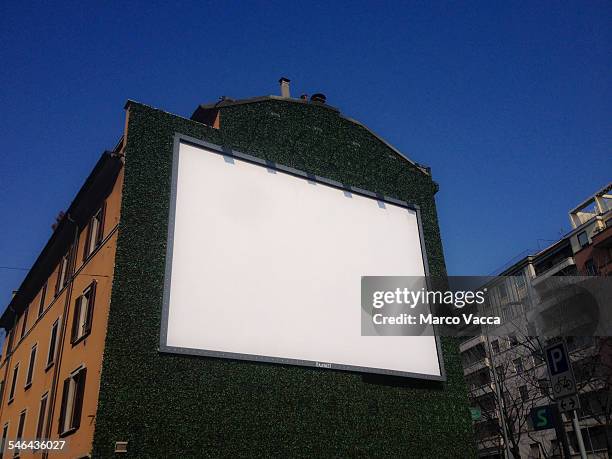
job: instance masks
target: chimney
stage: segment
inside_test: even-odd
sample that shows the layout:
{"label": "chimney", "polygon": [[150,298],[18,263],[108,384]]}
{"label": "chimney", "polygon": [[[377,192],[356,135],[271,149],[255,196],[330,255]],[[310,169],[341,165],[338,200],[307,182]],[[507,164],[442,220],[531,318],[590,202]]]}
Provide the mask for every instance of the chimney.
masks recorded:
{"label": "chimney", "polygon": [[282,77],[279,80],[281,93],[281,97],[286,98],[290,98],[290,89],[289,85],[290,81],[288,78]]}
{"label": "chimney", "polygon": [[326,102],[326,97],[324,94],[320,93],[316,93],[311,96],[311,102],[325,104]]}
{"label": "chimney", "polygon": [[55,231],[63,219],[64,219],[65,215],[64,211],[60,211],[56,217],[55,221],[51,226],[52,230]]}

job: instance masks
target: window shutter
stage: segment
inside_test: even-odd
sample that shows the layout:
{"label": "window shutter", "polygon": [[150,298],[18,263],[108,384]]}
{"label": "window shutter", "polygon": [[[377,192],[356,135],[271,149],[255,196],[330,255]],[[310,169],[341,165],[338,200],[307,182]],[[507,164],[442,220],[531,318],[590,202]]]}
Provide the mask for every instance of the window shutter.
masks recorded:
{"label": "window shutter", "polygon": [[85,333],[90,333],[91,329],[93,318],[94,307],[96,294],[97,281],[93,281],[90,287],[90,293],[89,297],[87,315],[86,313]]}
{"label": "window shutter", "polygon": [[63,433],[63,429],[66,413],[66,406],[68,395],[70,383],[70,377],[65,379],[63,387],[62,400],[60,410],[58,433],[61,434]]}
{"label": "window shutter", "polygon": [[9,394],[9,399],[11,400],[14,398],[17,380],[19,368],[19,362],[15,367],[13,373],[13,377]]}
{"label": "window shutter", "polygon": [[47,289],[47,282],[46,282],[43,287],[42,289],[40,298],[38,315],[40,316],[44,310],[45,304],[45,300]]}
{"label": "window shutter", "polygon": [[47,365],[49,365],[55,361],[55,350],[57,343],[57,337],[59,326],[59,319],[52,325],[51,335],[48,354],[47,359]]}
{"label": "window shutter", "polygon": [[39,414],[36,433],[36,439],[41,440],[43,436],[44,424],[45,419],[47,410],[48,394],[41,398],[39,410]]}
{"label": "window shutter", "polygon": [[7,355],[12,351],[13,347],[14,328],[12,328],[9,332],[6,355]]}
{"label": "window shutter", "polygon": [[78,241],[77,243],[77,247],[71,246],[70,247],[66,256],[66,261],[67,265],[66,270],[66,274],[64,284],[65,285],[67,284],[73,272],[73,268],[76,261],[76,257],[77,256],[73,257],[73,251],[76,251],[78,248]]}
{"label": "window shutter", "polygon": [[83,252],[83,262],[87,259],[90,254],[89,248],[92,235],[91,234],[92,227],[91,220],[87,226],[86,235],[86,237]]}
{"label": "window shutter", "polygon": [[82,411],[82,407],[84,398],[84,394],[86,375],[87,370],[84,368],[77,374],[76,389],[73,412],[71,423],[71,427],[75,429],[79,429]]}
{"label": "window shutter", "polygon": [[61,287],[60,288],[60,283],[62,267],[62,262],[60,261],[58,268],[56,281],[55,290],[55,295],[57,295]]}
{"label": "window shutter", "polygon": [[82,296],[79,296],[75,303],[75,307],[73,316],[73,320],[71,332],[71,343],[75,342],[79,335],[79,325],[81,309],[82,301]]}
{"label": "window shutter", "polygon": [[98,233],[96,236],[96,246],[100,245],[103,239],[104,235],[104,225],[106,206],[106,201],[104,201],[100,210],[100,215],[98,229]]}

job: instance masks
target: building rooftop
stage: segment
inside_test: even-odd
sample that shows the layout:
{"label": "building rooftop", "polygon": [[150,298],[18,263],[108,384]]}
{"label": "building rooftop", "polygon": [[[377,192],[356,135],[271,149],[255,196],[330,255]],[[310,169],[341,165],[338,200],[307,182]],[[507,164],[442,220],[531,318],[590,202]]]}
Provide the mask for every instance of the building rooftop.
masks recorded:
{"label": "building rooftop", "polygon": [[110,182],[109,177],[116,176],[122,166],[122,161],[120,154],[108,151],[103,153],[72,202],[66,211],[61,213],[49,239],[13,296],[10,302],[0,317],[0,328],[7,330],[13,327],[14,320],[27,306],[37,294],[44,280],[48,277],[67,248],[73,242],[75,224],[83,224],[89,217],[93,210],[92,203],[105,193]]}
{"label": "building rooftop", "polygon": [[612,209],[612,182],[611,182],[582,202],[568,213],[573,228],[576,228],[599,215],[603,215]]}
{"label": "building rooftop", "polygon": [[303,94],[298,98],[291,98],[289,88],[289,80],[283,77],[279,80],[281,96],[273,95],[260,96],[242,99],[233,99],[222,95],[218,102],[200,104],[192,114],[191,119],[212,126],[219,127],[218,113],[225,108],[251,104],[267,103],[271,101],[312,107],[333,112],[343,119],[366,130],[370,134],[387,147],[399,157],[418,169],[422,173],[430,176],[431,172],[430,168],[415,161],[409,158],[388,142],[359,121],[342,114],[339,109],[327,103],[327,99],[325,95],[320,93],[313,94],[309,100],[307,94]]}

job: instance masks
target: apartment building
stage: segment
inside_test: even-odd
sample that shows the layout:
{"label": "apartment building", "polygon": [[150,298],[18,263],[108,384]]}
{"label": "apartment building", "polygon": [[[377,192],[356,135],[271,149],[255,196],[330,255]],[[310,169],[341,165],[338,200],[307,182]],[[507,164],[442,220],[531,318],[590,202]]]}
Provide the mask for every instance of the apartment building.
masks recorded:
{"label": "apartment building", "polygon": [[[553,430],[535,431],[528,416],[532,407],[551,404],[546,366],[542,356],[543,340],[530,337],[530,319],[536,313],[551,327],[559,326],[555,318],[558,314],[553,302],[542,301],[548,293],[547,283],[555,277],[606,275],[610,270],[612,211],[608,185],[570,212],[573,229],[561,239],[538,253],[524,257],[507,268],[487,284],[490,302],[496,313],[513,324],[506,331],[506,336],[477,336],[463,338],[460,347],[464,372],[472,407],[481,413],[474,422],[479,457],[510,457],[514,454],[530,458],[561,457],[561,447]],[[594,377],[594,367],[600,365],[595,354],[600,352],[601,341],[587,336],[576,336],[567,340],[579,386],[582,409],[579,413],[582,433],[590,457],[608,457],[608,431],[607,408],[601,404],[609,398],[603,391],[610,391],[604,377]],[[569,417],[563,416],[573,453],[578,456],[577,442]],[[564,334],[571,334],[572,321],[565,321]],[[550,328],[539,331],[551,336],[556,331]],[[576,335],[581,335],[581,330],[576,329]],[[496,335],[505,335],[498,330]]]}
{"label": "apartment building", "polygon": [[[293,456],[309,453],[314,456],[369,455],[444,457],[449,443],[458,457],[472,457],[474,451],[467,399],[456,342],[443,339],[441,354],[447,369],[444,383],[334,370],[163,352],[160,348],[174,142],[178,135],[217,146],[232,155],[235,150],[266,161],[420,205],[429,269],[434,276],[446,272],[434,200],[438,187],[427,168],[411,160],[359,122],[346,117],[321,94],[291,98],[288,79],[281,79],[281,95],[235,100],[225,97],[215,103],[199,105],[190,119],[132,101],[127,102],[125,129],[116,148],[104,154],[68,209],[0,319],[0,324],[9,334],[0,362],[3,385],[0,409],[5,458],[15,454],[6,447],[7,440],[44,438],[66,440],[67,448],[62,457],[114,457]],[[43,452],[22,451],[18,457],[43,457]],[[200,260],[201,265],[214,266],[214,260]],[[214,288],[202,278],[202,288]]]}
{"label": "apartment building", "polygon": [[606,186],[572,210],[569,215],[573,228],[570,238],[574,258],[578,272],[582,275],[588,275],[609,276],[612,272],[612,183]]}
{"label": "apartment building", "polygon": [[0,320],[0,324],[8,333],[3,345],[0,367],[1,383],[0,413],[3,453],[6,457],[30,457],[34,451],[8,451],[7,441],[20,439],[65,440],[68,448],[60,454],[64,457],[88,457],[93,439],[95,414],[97,409],[102,361],[112,285],[123,176],[121,143],[115,151],[104,153],[66,212],[61,215],[49,240]]}

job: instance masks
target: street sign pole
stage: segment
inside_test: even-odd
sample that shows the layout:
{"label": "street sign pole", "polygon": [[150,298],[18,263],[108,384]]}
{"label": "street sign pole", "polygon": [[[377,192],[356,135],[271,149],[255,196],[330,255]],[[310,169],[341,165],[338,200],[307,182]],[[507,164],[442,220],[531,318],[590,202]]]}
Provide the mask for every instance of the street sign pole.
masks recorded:
{"label": "street sign pole", "polygon": [[[577,441],[580,452],[581,459],[587,458],[576,409],[580,407],[580,403],[576,388],[576,383],[566,342],[565,339],[548,345],[545,349],[545,354],[548,371],[553,397],[557,401],[557,405],[563,412],[573,413],[572,420],[573,428]],[[567,442],[565,429],[563,425],[561,414],[559,412],[559,422],[563,431],[563,437]]]}
{"label": "street sign pole", "polygon": [[581,459],[587,459],[587,457],[583,439],[580,427],[577,411],[575,409],[573,412],[572,422],[574,431],[576,434],[577,441],[581,457]]}
{"label": "street sign pole", "polygon": [[555,429],[557,440],[561,446],[563,451],[562,457],[567,459],[571,458],[569,444],[558,404],[554,403],[549,405],[539,406],[531,409],[530,416],[534,431],[539,431],[551,429]]}
{"label": "street sign pole", "polygon": [[562,416],[557,406],[558,405],[553,404],[554,408],[554,421],[555,429],[557,440],[561,442],[564,457],[570,459],[571,455],[566,431],[564,427]]}

